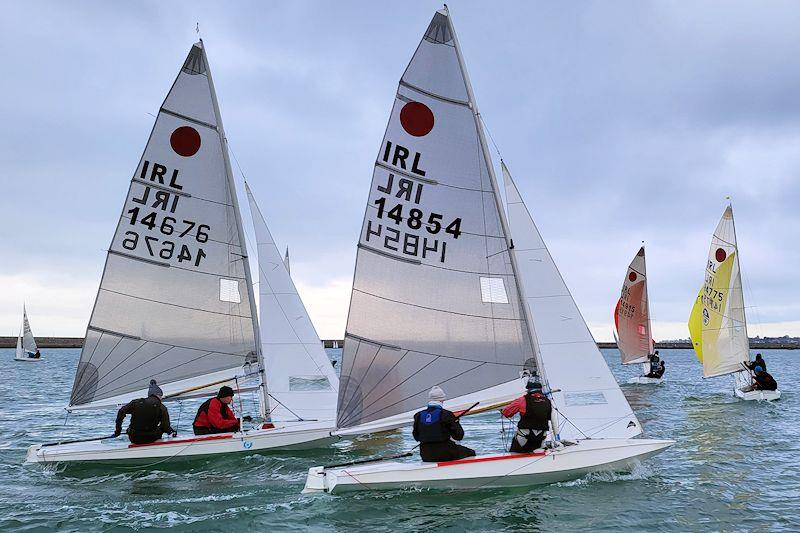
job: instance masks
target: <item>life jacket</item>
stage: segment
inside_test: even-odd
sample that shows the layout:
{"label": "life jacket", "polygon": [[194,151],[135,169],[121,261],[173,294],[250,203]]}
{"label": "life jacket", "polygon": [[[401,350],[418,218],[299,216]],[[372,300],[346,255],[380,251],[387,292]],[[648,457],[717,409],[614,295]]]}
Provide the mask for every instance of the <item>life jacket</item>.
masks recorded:
{"label": "life jacket", "polygon": [[450,440],[450,436],[448,431],[441,419],[442,407],[429,407],[417,413],[419,422],[418,431],[419,442],[422,444],[440,442],[445,442]]}
{"label": "life jacket", "polygon": [[159,426],[162,419],[161,402],[157,398],[151,397],[140,399],[135,400],[131,416],[131,421],[127,432],[141,435],[150,434],[160,434]]}
{"label": "life jacket", "polygon": [[756,375],[756,381],[762,390],[768,390],[772,391],[777,390],[777,383],[771,375],[764,371],[760,375]]}
{"label": "life jacket", "polygon": [[551,414],[551,403],[541,392],[527,393],[525,397],[526,405],[526,409],[524,414],[520,412],[520,419],[518,424],[518,428],[523,429],[547,430]]}
{"label": "life jacket", "polygon": [[[213,427],[210,422],[208,416],[211,401],[218,398],[214,397],[207,400],[200,405],[193,422],[193,427],[198,427],[209,428]],[[219,401],[220,408],[219,410],[221,417],[226,419],[229,418],[226,406],[222,401]]]}

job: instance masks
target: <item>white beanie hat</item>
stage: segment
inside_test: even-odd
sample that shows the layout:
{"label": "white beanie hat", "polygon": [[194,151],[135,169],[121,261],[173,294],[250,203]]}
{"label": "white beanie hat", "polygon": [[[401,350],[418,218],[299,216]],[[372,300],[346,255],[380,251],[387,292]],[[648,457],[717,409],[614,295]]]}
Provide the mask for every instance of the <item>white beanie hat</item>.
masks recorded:
{"label": "white beanie hat", "polygon": [[442,388],[435,386],[430,389],[428,396],[429,400],[434,401],[438,401],[440,402],[446,400],[446,395]]}

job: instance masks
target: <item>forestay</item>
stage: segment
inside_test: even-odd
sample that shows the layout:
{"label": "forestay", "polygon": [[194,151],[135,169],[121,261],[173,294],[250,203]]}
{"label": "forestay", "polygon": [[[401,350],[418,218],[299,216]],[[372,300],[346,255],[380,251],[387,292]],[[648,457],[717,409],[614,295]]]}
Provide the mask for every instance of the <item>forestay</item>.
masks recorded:
{"label": "forestay", "polygon": [[268,396],[269,418],[274,421],[309,420],[330,420],[333,427],[336,416],[335,408],[338,391],[338,379],[288,271],[251,191],[246,184],[246,189],[255,230],[258,252],[260,315],[260,327]]}
{"label": "forestay", "polygon": [[607,365],[594,340],[544,242],[506,166],[502,164],[506,193],[509,222],[519,274],[535,329],[541,361],[550,387],[555,390],[552,397],[558,410],[561,437],[567,439],[590,437],[595,438],[629,438],[641,433],[641,426]]}
{"label": "forestay", "polygon": [[256,330],[247,255],[242,239],[241,222],[218,108],[203,43],[194,44],[159,112],[146,147],[134,174],[107,258],[95,305],[90,320],[73,387],[69,408],[111,405],[145,393],[150,379],[156,379],[167,395],[229,378],[244,372],[243,365],[257,361]]}
{"label": "forestay", "polygon": [[653,352],[653,347],[650,323],[646,271],[645,250],[643,245],[628,267],[622,288],[620,298],[617,303],[614,314],[615,324],[617,332],[617,343],[623,364],[640,363],[647,361],[647,356]]}
{"label": "forestay", "polygon": [[342,364],[338,408],[338,427],[351,428],[392,417],[409,423],[413,412],[426,404],[428,390],[434,385],[441,385],[449,397],[448,407],[463,404],[466,398],[511,397],[522,393],[521,372],[535,368],[531,338],[523,315],[492,176],[481,144],[479,126],[451,24],[446,9],[436,13],[402,77],[374,169],[365,217],[360,235]]}
{"label": "forestay", "polygon": [[730,204],[726,209],[713,235],[705,270],[705,281],[692,309],[689,321],[690,334],[698,359],[703,363],[704,377],[713,377],[743,370],[742,363],[749,361],[749,345],[733,212]]}

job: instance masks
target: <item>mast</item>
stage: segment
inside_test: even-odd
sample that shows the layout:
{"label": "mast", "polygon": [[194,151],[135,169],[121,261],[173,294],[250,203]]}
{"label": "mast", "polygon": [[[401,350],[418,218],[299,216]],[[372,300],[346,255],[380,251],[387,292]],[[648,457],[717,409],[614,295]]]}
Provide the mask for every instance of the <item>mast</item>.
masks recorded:
{"label": "mast", "polygon": [[745,335],[745,340],[747,347],[747,359],[750,360],[749,334],[748,334],[747,330],[746,309],[744,305],[744,288],[741,282],[740,252],[738,246],[738,239],[736,234],[735,219],[732,206],[732,200],[728,196],[729,203],[729,207],[731,210],[731,218],[733,233],[733,238],[735,253],[735,263],[737,274],[740,280],[742,309],[743,324]]}
{"label": "mast", "polygon": [[[480,113],[478,109],[470,78],[468,74],[458,38],[446,3],[444,8],[453,37],[457,59],[464,79],[471,109],[481,148],[490,179],[501,225],[505,234],[512,270],[516,279],[518,296],[529,334],[529,339],[537,367],[537,373],[544,382],[543,384],[547,389],[551,388],[546,376],[545,369],[541,359],[532,319],[529,312],[527,302],[524,296],[524,289],[517,264],[510,232],[505,210],[499,195],[498,184],[491,156],[481,122]],[[554,436],[559,434],[556,411],[554,408],[552,418]]]}
{"label": "mast", "polygon": [[647,319],[647,324],[648,346],[650,346],[649,352],[654,354],[655,348],[655,343],[653,339],[650,309],[649,289],[649,285],[647,281],[647,277],[645,243],[646,242],[642,241],[642,250],[643,254],[642,256],[645,275],[645,287],[644,285]]}
{"label": "mast", "polygon": [[214,84],[203,40],[200,39],[203,56],[206,64],[206,68],[214,111],[217,122],[217,128],[223,147],[222,153],[226,171],[226,175],[231,193],[231,199],[236,221],[238,236],[242,253],[242,259],[245,275],[255,339],[257,359],[262,377],[262,386],[265,399],[267,394],[266,383],[264,376],[264,365],[258,318],[250,268],[242,219],[239,206],[237,193],[228,151],[228,144],[223,125]]}

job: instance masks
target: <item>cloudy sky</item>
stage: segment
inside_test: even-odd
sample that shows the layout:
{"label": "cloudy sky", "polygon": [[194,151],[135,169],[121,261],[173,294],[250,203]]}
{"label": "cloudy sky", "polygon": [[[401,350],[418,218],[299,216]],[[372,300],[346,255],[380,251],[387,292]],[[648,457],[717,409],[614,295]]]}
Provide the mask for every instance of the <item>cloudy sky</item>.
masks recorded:
{"label": "cloudy sky", "polygon": [[[439,2],[4,2],[0,28],[2,58],[0,169],[0,334],[16,334],[25,300],[36,335],[84,335],[106,253],[128,186],[158,109],[201,26],[231,147],[253,188],[276,239],[292,248],[292,273],[322,338],[342,338],[345,323],[357,240],[372,171],[399,78]],[[656,339],[688,337],[685,322],[701,281],[711,234],[730,194],[735,208],[751,335],[800,334],[800,250],[800,10],[795,2],[454,2],[450,6],[481,111],[582,311],[599,341],[611,339],[612,313],[628,262],[645,239]]]}

